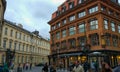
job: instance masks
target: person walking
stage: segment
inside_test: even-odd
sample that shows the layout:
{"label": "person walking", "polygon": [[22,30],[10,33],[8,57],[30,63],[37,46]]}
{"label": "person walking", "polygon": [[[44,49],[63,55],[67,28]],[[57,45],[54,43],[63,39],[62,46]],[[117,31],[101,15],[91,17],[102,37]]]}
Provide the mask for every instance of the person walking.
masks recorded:
{"label": "person walking", "polygon": [[32,68],[32,63],[30,63],[30,71]]}
{"label": "person walking", "polygon": [[9,69],[7,63],[4,63],[3,70],[3,72],[9,72]]}
{"label": "person walking", "polygon": [[118,66],[113,69],[113,72],[120,72],[120,58],[118,61]]}
{"label": "person walking", "polygon": [[87,59],[83,65],[84,69],[84,72],[87,72],[89,70],[90,66],[90,65],[87,61]]}
{"label": "person walking", "polygon": [[54,64],[53,63],[50,67],[50,72],[56,72],[56,68]]}
{"label": "person walking", "polygon": [[48,66],[46,62],[42,70],[44,72],[48,72]]}
{"label": "person walking", "polygon": [[79,62],[78,60],[75,64],[74,69],[73,67],[73,72],[84,72],[84,70],[82,66]]}
{"label": "person walking", "polygon": [[17,72],[22,72],[22,69],[20,63],[17,68]]}
{"label": "person walking", "polygon": [[94,65],[95,69],[95,72],[98,72],[99,66],[98,61],[96,61]]}
{"label": "person walking", "polygon": [[93,59],[90,65],[91,69],[92,72],[95,72],[95,66],[94,65],[95,63]]}

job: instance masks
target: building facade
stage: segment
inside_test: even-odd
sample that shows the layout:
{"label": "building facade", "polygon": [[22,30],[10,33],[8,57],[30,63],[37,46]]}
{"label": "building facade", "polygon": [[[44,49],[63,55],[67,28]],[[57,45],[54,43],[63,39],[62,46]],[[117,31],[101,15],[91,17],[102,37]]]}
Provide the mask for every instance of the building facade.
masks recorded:
{"label": "building facade", "polygon": [[64,63],[64,67],[68,67],[69,66],[73,63],[78,60],[82,62],[86,61],[87,59],[90,63],[92,60],[100,62],[99,63],[99,67],[101,67],[101,61],[105,59],[105,57],[108,58],[109,62],[113,67],[117,65],[118,64],[117,62],[119,58],[120,60],[120,6],[118,2],[118,0],[66,0],[63,4],[58,7],[57,11],[52,14],[52,19],[48,22],[51,28],[50,33],[50,43],[51,55],[49,56],[50,62],[50,63],[55,62],[59,62],[59,61]]}
{"label": "building facade", "polygon": [[49,41],[46,39],[40,36],[38,31],[31,32],[23,28],[24,27],[20,24],[16,25],[16,24],[6,20],[4,20],[4,23],[2,29],[1,45],[0,52],[1,50],[0,55],[0,63],[2,64],[7,61],[5,61],[6,57],[6,50],[9,49],[12,51],[16,50],[15,51],[15,56],[13,60],[13,61],[16,67],[19,64],[24,65],[22,64],[30,63],[28,64],[32,63],[34,65],[39,63],[43,63],[48,62],[48,56],[50,52],[50,48]]}
{"label": "building facade", "polygon": [[[6,0],[0,0],[0,44],[1,44],[1,39],[2,31],[2,27],[4,18],[4,14],[6,9]],[[1,46],[1,45],[0,45],[0,46]]]}

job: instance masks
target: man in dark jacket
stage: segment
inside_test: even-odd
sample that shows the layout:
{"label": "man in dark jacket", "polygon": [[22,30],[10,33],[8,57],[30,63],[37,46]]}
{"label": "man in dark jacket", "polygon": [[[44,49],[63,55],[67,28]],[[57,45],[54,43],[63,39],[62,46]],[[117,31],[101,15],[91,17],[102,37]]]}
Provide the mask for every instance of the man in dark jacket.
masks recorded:
{"label": "man in dark jacket", "polygon": [[120,72],[120,58],[118,61],[118,66],[114,68],[113,72]]}
{"label": "man in dark jacket", "polygon": [[48,66],[46,62],[42,70],[45,72],[48,72]]}
{"label": "man in dark jacket", "polygon": [[84,72],[87,72],[89,70],[90,66],[90,65],[87,61],[87,59],[83,65],[84,69]]}

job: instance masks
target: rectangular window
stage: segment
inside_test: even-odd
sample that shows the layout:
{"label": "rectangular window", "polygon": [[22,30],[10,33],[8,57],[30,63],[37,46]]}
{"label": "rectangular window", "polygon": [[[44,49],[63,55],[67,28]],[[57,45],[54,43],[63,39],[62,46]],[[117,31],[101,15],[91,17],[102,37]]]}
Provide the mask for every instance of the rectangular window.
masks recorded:
{"label": "rectangular window", "polygon": [[102,6],[101,8],[102,9],[100,10],[105,12],[106,11],[106,7]]}
{"label": "rectangular window", "polygon": [[62,20],[62,25],[65,25],[66,23],[66,19]]}
{"label": "rectangular window", "polygon": [[113,11],[111,9],[110,11],[109,9],[108,14],[113,15]]}
{"label": "rectangular window", "polygon": [[70,39],[69,42],[70,48],[74,48],[76,45],[76,40],[74,39]]}
{"label": "rectangular window", "polygon": [[97,6],[90,8],[89,11],[90,14],[98,11],[98,6]]}
{"label": "rectangular window", "polygon": [[23,41],[25,41],[25,34],[23,37]]}
{"label": "rectangular window", "polygon": [[112,31],[116,32],[115,31],[115,23],[113,22],[111,22],[111,27]]}
{"label": "rectangular window", "polygon": [[108,20],[106,19],[104,19],[104,28],[107,29],[108,29]]}
{"label": "rectangular window", "polygon": [[66,45],[66,41],[62,41],[61,45],[62,46],[60,47],[65,49],[67,46]]}
{"label": "rectangular window", "polygon": [[19,45],[18,50],[20,51],[21,46],[20,42]]}
{"label": "rectangular window", "polygon": [[60,27],[60,23],[59,21],[56,25],[56,28],[59,28]]}
{"label": "rectangular window", "polygon": [[98,20],[91,20],[90,23],[90,30],[93,30],[98,29]]}
{"label": "rectangular window", "polygon": [[93,34],[94,35],[91,35],[90,39],[92,47],[93,46],[99,45],[99,36],[97,34]]}
{"label": "rectangular window", "polygon": [[25,45],[23,43],[23,52],[24,50]]}
{"label": "rectangular window", "polygon": [[55,24],[54,27],[53,25],[51,29],[54,30],[55,28]]}
{"label": "rectangular window", "polygon": [[84,36],[85,37],[80,37],[79,40],[79,47],[80,45],[83,49],[86,43],[86,37]]}
{"label": "rectangular window", "polygon": [[13,34],[13,30],[12,29],[10,35],[12,38]]}
{"label": "rectangular window", "polygon": [[119,18],[120,14],[119,16],[119,13],[115,13],[116,18]]}
{"label": "rectangular window", "polygon": [[19,39],[21,39],[21,32],[19,35]]}
{"label": "rectangular window", "polygon": [[106,37],[105,39],[107,47],[108,46],[110,46],[110,37]]}
{"label": "rectangular window", "polygon": [[85,32],[85,24],[83,23],[78,26],[79,30],[79,33]]}
{"label": "rectangular window", "polygon": [[56,35],[56,39],[60,39],[60,32],[57,32]]}
{"label": "rectangular window", "polygon": [[16,31],[15,35],[15,38],[17,38],[18,33]]}
{"label": "rectangular window", "polygon": [[5,33],[3,34],[7,35],[8,29],[9,28],[5,28]]}
{"label": "rectangular window", "polygon": [[69,35],[74,35],[76,30],[74,26],[73,26],[69,28]]}
{"label": "rectangular window", "polygon": [[113,42],[112,40],[113,43],[113,46],[116,47],[118,46],[118,39],[115,35],[115,37],[112,37]]}
{"label": "rectangular window", "polygon": [[84,17],[86,14],[86,12],[84,11],[78,13],[78,18]]}
{"label": "rectangular window", "polygon": [[73,15],[69,17],[69,21],[71,21],[75,20],[75,15]]}
{"label": "rectangular window", "polygon": [[9,49],[13,48],[12,47],[12,41],[9,41]]}
{"label": "rectangular window", "polygon": [[62,37],[66,37],[66,30],[63,30],[62,33]]}
{"label": "rectangular window", "polygon": [[120,34],[120,25],[118,25],[118,31]]}
{"label": "rectangular window", "polygon": [[3,48],[7,49],[6,48],[6,42],[8,41],[4,40],[3,41]]}
{"label": "rectangular window", "polygon": [[17,44],[15,41],[14,46],[15,51],[16,50]]}

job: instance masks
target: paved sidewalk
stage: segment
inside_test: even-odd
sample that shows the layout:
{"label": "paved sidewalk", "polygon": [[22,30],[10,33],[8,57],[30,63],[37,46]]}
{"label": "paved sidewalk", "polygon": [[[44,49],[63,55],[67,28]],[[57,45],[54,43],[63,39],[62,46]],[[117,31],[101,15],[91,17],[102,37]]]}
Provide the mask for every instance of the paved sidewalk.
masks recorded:
{"label": "paved sidewalk", "polygon": [[[23,72],[42,72],[42,68],[44,67],[34,67],[30,70],[31,69],[25,70],[21,71]],[[71,71],[67,71],[67,69],[57,69],[57,71],[55,72],[69,72]],[[17,70],[16,70],[12,72],[17,72]],[[48,72],[50,72],[49,70]]]}

